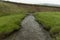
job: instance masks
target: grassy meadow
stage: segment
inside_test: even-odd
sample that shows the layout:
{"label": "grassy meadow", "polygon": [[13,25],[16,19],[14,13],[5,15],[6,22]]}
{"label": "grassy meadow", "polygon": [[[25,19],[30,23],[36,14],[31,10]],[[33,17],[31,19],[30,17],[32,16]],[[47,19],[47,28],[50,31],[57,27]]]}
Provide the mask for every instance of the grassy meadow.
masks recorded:
{"label": "grassy meadow", "polygon": [[39,12],[35,14],[36,20],[43,25],[45,29],[47,29],[50,33],[54,40],[60,40],[60,12]]}

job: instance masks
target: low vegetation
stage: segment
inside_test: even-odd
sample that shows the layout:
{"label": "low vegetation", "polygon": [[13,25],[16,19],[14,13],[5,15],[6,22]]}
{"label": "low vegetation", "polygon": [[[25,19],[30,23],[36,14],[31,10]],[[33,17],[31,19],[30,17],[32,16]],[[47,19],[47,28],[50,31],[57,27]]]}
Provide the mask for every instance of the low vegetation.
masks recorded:
{"label": "low vegetation", "polygon": [[[15,30],[19,30],[17,29],[21,28],[20,24],[22,20],[25,16],[26,15],[24,10],[23,9],[18,7],[17,5],[8,3],[2,2],[0,2],[0,38],[6,36],[5,35],[5,34],[9,34]],[[1,40],[2,39],[0,39],[0,40]]]}
{"label": "low vegetation", "polygon": [[45,27],[45,29],[49,30],[50,33],[54,40],[60,40],[60,12],[39,12],[35,14],[36,20],[40,23]]}
{"label": "low vegetation", "polygon": [[14,30],[18,30],[21,26],[19,26],[21,22],[25,15],[23,14],[15,14],[17,15],[12,15],[0,17],[0,34],[1,36],[0,37],[5,34],[8,34],[14,31]]}
{"label": "low vegetation", "polygon": [[12,15],[15,14],[26,13],[26,11],[25,11],[23,10],[25,9],[21,8],[15,4],[8,3],[4,2],[0,2],[0,16]]}
{"label": "low vegetation", "polygon": [[[20,7],[20,5],[17,5],[12,3],[8,3],[8,2],[0,2],[0,39],[1,37],[4,37],[5,34],[8,34],[14,31],[14,30],[18,30],[22,26],[19,26],[22,20],[25,17],[26,14],[24,14],[29,12],[36,12],[35,8],[34,8],[34,6],[32,8],[29,8],[29,7],[24,7],[24,6],[23,7],[22,6]],[[60,40],[60,12],[39,12],[34,14],[35,15],[37,21],[39,21],[39,23],[40,23],[45,26],[43,27],[50,32],[51,36],[53,37],[53,40]],[[32,9],[33,8],[33,10]],[[38,10],[38,9],[36,8]],[[26,9],[27,8],[27,9]],[[34,11],[33,11],[34,10]],[[39,10],[40,11],[40,10]]]}

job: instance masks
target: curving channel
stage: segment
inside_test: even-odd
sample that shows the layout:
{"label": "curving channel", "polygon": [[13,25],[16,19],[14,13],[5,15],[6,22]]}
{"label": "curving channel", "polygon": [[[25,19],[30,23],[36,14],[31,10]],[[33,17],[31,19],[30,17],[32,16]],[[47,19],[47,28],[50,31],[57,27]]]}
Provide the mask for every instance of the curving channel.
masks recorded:
{"label": "curving channel", "polygon": [[17,32],[11,35],[5,39],[3,40],[52,40],[48,32],[44,30],[42,26],[37,22],[35,21],[35,17],[31,14],[30,14],[26,17],[25,18],[21,23],[22,28]]}

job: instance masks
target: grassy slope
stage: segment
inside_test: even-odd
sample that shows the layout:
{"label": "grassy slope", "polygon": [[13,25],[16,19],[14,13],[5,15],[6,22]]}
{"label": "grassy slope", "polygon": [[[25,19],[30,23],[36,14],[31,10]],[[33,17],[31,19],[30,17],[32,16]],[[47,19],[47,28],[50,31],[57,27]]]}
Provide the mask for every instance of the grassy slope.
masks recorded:
{"label": "grassy slope", "polygon": [[51,29],[49,30],[52,35],[52,36],[56,38],[56,40],[60,40],[60,12],[40,12],[36,14],[35,15],[36,19],[40,22],[38,23],[42,23],[44,25],[46,29]]}
{"label": "grassy slope", "polygon": [[[0,2],[0,39],[1,37],[4,37],[4,34],[7,34],[7,33],[9,34],[11,32],[21,27],[19,25],[20,25],[19,23],[22,21],[22,19],[24,18],[25,14],[24,10],[20,8],[17,5],[14,4],[10,4],[10,3],[4,3],[4,2]],[[3,36],[2,35],[3,35]]]}
{"label": "grassy slope", "polygon": [[12,14],[16,14],[25,13],[24,9],[19,7],[18,5],[17,7],[17,5],[4,2],[0,2],[0,16],[8,15]]}

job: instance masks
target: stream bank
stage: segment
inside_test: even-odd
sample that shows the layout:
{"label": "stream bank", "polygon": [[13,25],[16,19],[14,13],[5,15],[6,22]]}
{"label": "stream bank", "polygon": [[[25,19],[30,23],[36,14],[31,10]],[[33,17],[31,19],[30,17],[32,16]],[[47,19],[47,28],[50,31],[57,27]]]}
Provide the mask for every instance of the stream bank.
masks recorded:
{"label": "stream bank", "polygon": [[42,26],[36,21],[35,22],[35,17],[31,14],[30,14],[26,17],[25,18],[21,23],[22,28],[20,30],[6,38],[3,40],[52,40],[48,32],[44,30]]}

